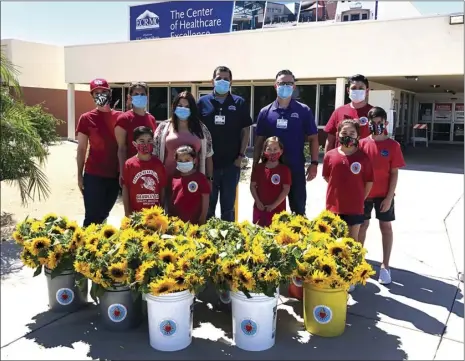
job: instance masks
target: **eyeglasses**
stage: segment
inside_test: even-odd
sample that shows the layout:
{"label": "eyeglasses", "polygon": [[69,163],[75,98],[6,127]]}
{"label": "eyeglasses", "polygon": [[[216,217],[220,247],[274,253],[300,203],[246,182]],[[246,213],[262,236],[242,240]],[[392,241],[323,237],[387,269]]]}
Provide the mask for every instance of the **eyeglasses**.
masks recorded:
{"label": "eyeglasses", "polygon": [[214,79],[215,81],[224,80],[229,82],[231,80],[229,78],[225,77],[221,78],[223,77],[217,77]]}
{"label": "eyeglasses", "polygon": [[144,96],[147,94],[143,93],[136,93],[138,92],[134,93],[133,92],[132,96]]}
{"label": "eyeglasses", "polygon": [[293,86],[294,84],[294,82],[277,82],[276,84],[279,86]]}

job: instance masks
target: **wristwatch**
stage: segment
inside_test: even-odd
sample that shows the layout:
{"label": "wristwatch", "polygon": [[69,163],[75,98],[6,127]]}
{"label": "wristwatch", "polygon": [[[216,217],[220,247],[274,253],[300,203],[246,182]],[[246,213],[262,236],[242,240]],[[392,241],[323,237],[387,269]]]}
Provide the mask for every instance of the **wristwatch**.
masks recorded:
{"label": "wristwatch", "polygon": [[319,162],[315,160],[313,162],[312,160],[310,164],[313,165],[318,166],[319,164]]}
{"label": "wristwatch", "polygon": [[206,178],[210,181],[213,181],[213,177],[211,176]]}

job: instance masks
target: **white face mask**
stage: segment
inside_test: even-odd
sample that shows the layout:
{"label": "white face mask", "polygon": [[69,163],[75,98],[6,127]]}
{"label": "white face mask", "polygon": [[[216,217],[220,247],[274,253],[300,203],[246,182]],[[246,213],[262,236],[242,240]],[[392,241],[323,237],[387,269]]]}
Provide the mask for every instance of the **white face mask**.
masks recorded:
{"label": "white face mask", "polygon": [[352,102],[357,103],[363,102],[365,100],[366,96],[366,90],[350,90],[349,94],[349,98],[350,98]]}

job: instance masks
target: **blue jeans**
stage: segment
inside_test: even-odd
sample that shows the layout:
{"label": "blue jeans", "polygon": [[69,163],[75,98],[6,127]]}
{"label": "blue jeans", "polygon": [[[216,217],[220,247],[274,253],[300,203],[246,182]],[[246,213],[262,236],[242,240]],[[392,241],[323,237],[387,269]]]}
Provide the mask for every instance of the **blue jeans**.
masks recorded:
{"label": "blue jeans", "polygon": [[303,165],[300,167],[295,166],[290,168],[291,172],[292,182],[290,189],[289,195],[288,195],[291,212],[295,213],[299,215],[305,215],[307,195],[306,190],[306,171]]}
{"label": "blue jeans", "polygon": [[100,224],[106,220],[116,201],[119,193],[119,182],[118,178],[107,178],[85,173],[83,177],[83,186],[84,188],[83,193],[85,209],[85,217],[83,226],[86,227],[93,223]]}
{"label": "blue jeans", "polygon": [[220,199],[221,215],[221,219],[226,221],[235,222],[235,211],[236,189],[240,179],[240,168],[233,164],[229,166],[221,169],[215,169],[213,173],[212,191],[210,195],[210,201],[208,214],[208,218],[211,218],[215,216],[216,207],[218,202],[218,198]]}

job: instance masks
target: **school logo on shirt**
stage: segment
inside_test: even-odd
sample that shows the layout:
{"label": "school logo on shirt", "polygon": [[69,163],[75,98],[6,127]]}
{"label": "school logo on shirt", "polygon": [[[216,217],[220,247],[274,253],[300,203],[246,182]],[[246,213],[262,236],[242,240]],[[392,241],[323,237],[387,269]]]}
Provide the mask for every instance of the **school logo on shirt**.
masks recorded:
{"label": "school logo on shirt", "polygon": [[291,114],[291,118],[299,118],[299,114],[294,112],[294,113]]}
{"label": "school logo on shirt", "polygon": [[278,174],[273,174],[271,178],[271,180],[272,184],[277,185],[280,183],[280,175]]}
{"label": "school logo on shirt", "polygon": [[236,107],[234,105],[230,105],[228,108],[228,110],[232,111],[236,111]]}
{"label": "school logo on shirt", "polygon": [[368,118],[366,117],[361,117],[359,120],[360,125],[363,126],[367,125],[368,123]]}
{"label": "school logo on shirt", "polygon": [[380,156],[387,157],[389,155],[389,151],[385,149],[383,149],[384,150],[381,150],[380,154],[382,155]]}
{"label": "school logo on shirt", "polygon": [[361,170],[361,164],[359,162],[355,162],[351,164],[350,169],[353,174],[359,174]]}
{"label": "school logo on shirt", "polygon": [[193,181],[191,181],[188,185],[188,190],[192,193],[196,192],[198,190],[198,186],[197,182]]}

